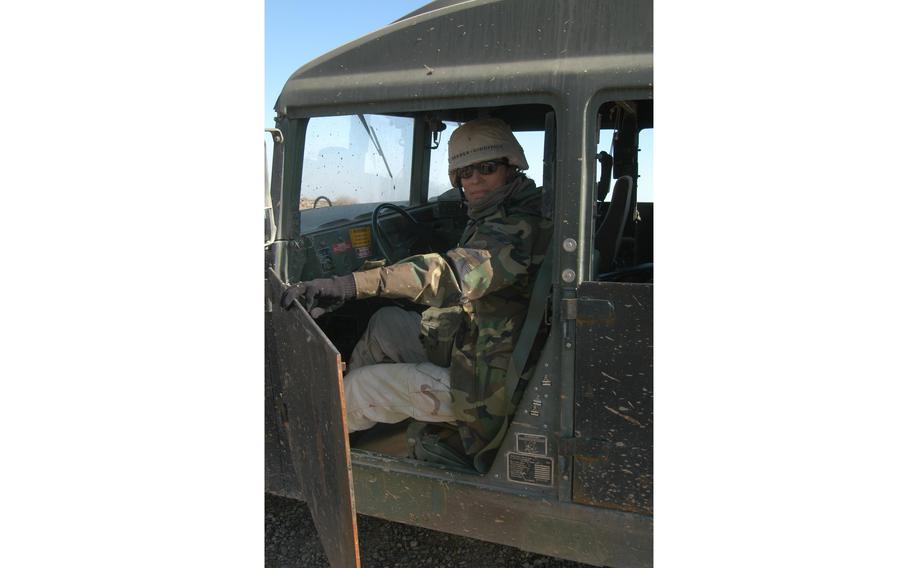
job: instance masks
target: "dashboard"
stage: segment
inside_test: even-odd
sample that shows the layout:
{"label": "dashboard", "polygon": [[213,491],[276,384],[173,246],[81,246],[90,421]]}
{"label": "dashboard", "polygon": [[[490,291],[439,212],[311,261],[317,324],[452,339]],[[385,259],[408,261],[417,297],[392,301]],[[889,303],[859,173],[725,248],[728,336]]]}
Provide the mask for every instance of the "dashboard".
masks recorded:
{"label": "dashboard", "polygon": [[[335,212],[335,218],[306,231],[289,245],[288,272],[291,282],[347,274],[362,269],[367,262],[379,266],[383,259],[370,218],[374,205],[369,205],[369,213],[363,213],[363,206],[359,206],[354,220],[341,215],[342,211]],[[460,202],[438,201],[432,203],[407,209],[420,223],[416,227],[400,215],[394,213],[380,214],[379,223],[384,245],[395,260],[411,255],[431,251],[442,252],[455,246],[467,219]],[[311,214],[308,210],[303,212],[301,216]],[[312,226],[312,216],[306,220]]]}

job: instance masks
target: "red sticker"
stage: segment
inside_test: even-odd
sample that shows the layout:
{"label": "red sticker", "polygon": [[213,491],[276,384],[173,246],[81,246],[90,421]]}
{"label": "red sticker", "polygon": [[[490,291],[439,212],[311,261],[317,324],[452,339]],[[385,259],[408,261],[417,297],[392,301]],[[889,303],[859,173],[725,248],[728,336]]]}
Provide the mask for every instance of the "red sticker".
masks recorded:
{"label": "red sticker", "polygon": [[333,254],[339,254],[345,252],[351,248],[351,244],[346,241],[345,242],[337,243],[333,244],[332,248]]}

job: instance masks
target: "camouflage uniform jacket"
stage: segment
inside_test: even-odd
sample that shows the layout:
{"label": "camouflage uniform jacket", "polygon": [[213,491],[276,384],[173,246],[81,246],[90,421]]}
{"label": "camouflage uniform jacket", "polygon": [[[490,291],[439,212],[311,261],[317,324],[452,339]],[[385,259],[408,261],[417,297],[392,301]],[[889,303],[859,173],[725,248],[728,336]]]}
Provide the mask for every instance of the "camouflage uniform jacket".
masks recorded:
{"label": "camouflage uniform jacket", "polygon": [[514,409],[505,392],[506,376],[512,352],[527,311],[534,277],[545,256],[552,232],[552,222],[541,214],[541,193],[532,180],[520,175],[495,192],[499,197],[484,206],[483,211],[469,211],[470,220],[457,246],[443,255],[433,253],[411,256],[391,266],[354,273],[358,299],[376,296],[404,299],[434,307],[463,306],[463,319],[452,351],[451,388],[459,429],[467,453],[474,456],[475,466],[479,471],[488,471],[499,441],[492,443],[507,416]]}

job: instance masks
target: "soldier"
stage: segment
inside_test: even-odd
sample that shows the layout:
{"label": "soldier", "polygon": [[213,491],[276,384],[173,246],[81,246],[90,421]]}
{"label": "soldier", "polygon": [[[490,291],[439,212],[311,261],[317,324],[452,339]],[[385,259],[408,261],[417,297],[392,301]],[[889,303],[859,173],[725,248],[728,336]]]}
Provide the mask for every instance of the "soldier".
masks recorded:
{"label": "soldier", "polygon": [[479,119],[464,124],[454,131],[449,142],[449,176],[454,187],[461,188],[467,201],[469,222],[457,246],[443,255],[432,253],[412,256],[390,266],[294,284],[283,295],[281,305],[288,308],[298,297],[314,317],[335,309],[348,300],[378,296],[403,299],[430,306],[422,315],[394,307],[381,308],[374,314],[363,337],[355,346],[344,382],[348,431],[353,432],[371,427],[378,422],[395,423],[410,417],[425,422],[455,422],[465,451],[479,471],[488,471],[498,446],[497,433],[514,407],[504,388],[512,350],[526,314],[531,287],[550,240],[553,223],[541,214],[541,191],[520,171],[529,168],[523,150],[506,123],[498,119]]}

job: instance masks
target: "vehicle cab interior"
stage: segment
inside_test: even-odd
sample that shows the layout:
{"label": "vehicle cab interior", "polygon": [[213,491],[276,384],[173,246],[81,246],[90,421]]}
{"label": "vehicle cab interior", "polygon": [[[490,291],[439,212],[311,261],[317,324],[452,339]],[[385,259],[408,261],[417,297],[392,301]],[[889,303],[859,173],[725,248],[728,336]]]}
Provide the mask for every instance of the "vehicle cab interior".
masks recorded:
{"label": "vehicle cab interior", "polygon": [[[432,252],[444,253],[456,245],[469,218],[462,191],[451,186],[448,174],[448,142],[452,132],[462,123],[478,118],[495,117],[509,123],[530,164],[526,173],[543,192],[543,214],[551,218],[559,199],[559,168],[573,166],[558,160],[556,113],[547,104],[515,104],[425,111],[323,116],[295,119],[301,135],[283,151],[292,154],[285,159],[301,182],[293,238],[283,250],[284,281],[295,282],[348,274],[355,271],[395,263],[411,255]],[[588,196],[591,201],[589,274],[592,280],[622,282],[653,282],[653,200],[650,179],[652,100],[608,101],[598,107],[596,140],[588,146],[597,148]],[[349,302],[315,320],[346,362],[372,314],[384,306],[393,305],[420,312],[425,306],[380,297]],[[378,426],[351,437],[352,452],[372,452],[388,456],[407,457],[406,422]]]}

